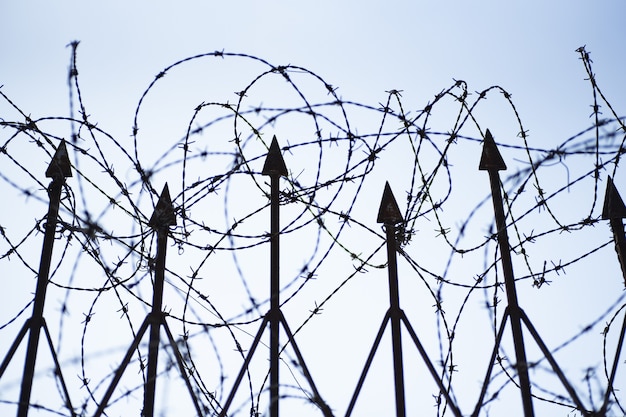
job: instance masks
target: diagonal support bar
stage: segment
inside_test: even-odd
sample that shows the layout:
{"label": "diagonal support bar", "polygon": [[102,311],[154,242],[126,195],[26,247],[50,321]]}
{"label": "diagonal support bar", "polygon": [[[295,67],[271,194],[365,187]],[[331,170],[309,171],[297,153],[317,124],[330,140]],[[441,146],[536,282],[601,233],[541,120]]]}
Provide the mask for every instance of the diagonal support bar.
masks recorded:
{"label": "diagonal support bar", "polygon": [[455,417],[462,417],[462,414],[450,395],[448,388],[446,388],[429,358],[426,351],[420,341],[416,333],[405,315],[404,311],[401,311],[401,318],[405,325],[413,341],[430,373],[447,402],[451,410]]}
{"label": "diagonal support bar", "polygon": [[365,380],[365,379],[373,361],[375,355],[383,336],[387,323],[390,319],[390,311],[388,310],[385,315],[367,359],[364,367],[354,392],[347,410],[345,417],[350,417]]}
{"label": "diagonal support bar", "polygon": [[495,341],[494,346],[485,378],[483,384],[480,395],[475,407],[474,411],[471,416],[473,417],[477,417],[483,405],[484,398],[486,394],[491,376],[496,360],[501,342],[504,332],[506,323],[509,317],[509,308],[506,306],[503,316],[499,329],[497,333]]}
{"label": "diagonal support bar", "polygon": [[20,344],[26,335],[26,334],[30,328],[30,319],[27,319],[10,348],[1,365],[0,366],[0,378],[1,378],[18,348]]}
{"label": "diagonal support bar", "polygon": [[269,322],[269,314],[266,314],[263,319],[262,323],[245,358],[239,373],[236,378],[230,393],[219,414],[219,417],[224,417],[226,416],[232,402],[239,386],[247,370],[254,354],[261,340],[262,335]]}
{"label": "diagonal support bar", "polygon": [[623,345],[625,339],[626,331],[626,314],[625,316],[622,325],[617,346],[613,363],[610,375],[608,378],[608,383],[606,391],[604,397],[602,406],[599,415],[605,415],[606,411],[608,407],[611,394],[616,395],[615,389],[613,385],[615,379]]}
{"label": "diagonal support bar", "polygon": [[310,386],[313,392],[314,396],[312,400],[316,406],[317,406],[322,410],[324,417],[333,417],[331,409],[322,399],[310,373],[298,346],[284,316],[279,309],[280,321],[282,324],[289,341],[295,353],[302,371]]}
{"label": "diagonal support bar", "polygon": [[202,417],[204,413],[203,413],[199,403],[192,388],[190,380],[185,367],[183,357],[167,323],[167,321],[163,320],[162,324],[175,356],[181,375],[185,382],[186,387],[194,404],[198,417]]}
{"label": "diagonal support bar", "polygon": [[53,359],[55,365],[55,369],[58,375],[62,390],[65,397],[66,404],[65,404],[68,409],[73,417],[77,415],[74,410],[66,383],[62,373],[61,367],[53,345],[52,339],[49,330],[45,321],[45,319],[42,319],[42,327],[48,343]]}
{"label": "diagonal support bar", "polygon": [[589,414],[576,392],[567,379],[553,356],[541,338],[539,334],[526,314],[521,308],[520,310],[521,318],[532,336],[559,379],[567,391],[578,410],[585,415],[589,415]]}
{"label": "diagonal support bar", "polygon": [[144,320],[126,354],[116,372],[110,385],[105,394],[100,402],[96,411],[93,417],[98,417],[102,416],[118,384],[130,361],[135,350],[137,350],[142,338],[150,325],[151,316],[147,316]]}

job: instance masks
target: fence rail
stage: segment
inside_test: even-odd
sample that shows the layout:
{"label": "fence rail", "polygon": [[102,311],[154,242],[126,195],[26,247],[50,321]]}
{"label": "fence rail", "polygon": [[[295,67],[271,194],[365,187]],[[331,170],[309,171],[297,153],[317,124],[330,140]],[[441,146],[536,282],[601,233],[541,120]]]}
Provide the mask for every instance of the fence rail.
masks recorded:
{"label": "fence rail", "polygon": [[[14,203],[2,211],[0,260],[5,276],[28,283],[23,276],[37,275],[36,291],[29,301],[27,284],[7,288],[2,327],[7,352],[0,367],[0,406],[21,416],[34,415],[243,415],[286,414],[338,416],[386,414],[423,415],[434,406],[433,415],[491,415],[516,408],[521,416],[556,415],[608,416],[626,414],[619,390],[626,380],[619,368],[626,327],[623,292],[626,208],[614,183],[623,148],[625,124],[606,101],[614,116],[548,149],[532,147],[509,94],[499,86],[483,90],[472,103],[465,83],[457,81],[411,118],[405,111],[399,91],[389,91],[387,103],[374,107],[340,99],[333,86],[303,67],[275,66],[255,57],[216,52],[181,60],[160,72],[139,100],[133,128],[132,149],[92,121],[80,99],[80,117],[31,118],[0,91],[7,107],[0,156],[3,160],[2,187],[8,201],[31,198],[24,211],[39,219],[32,228]],[[179,68],[207,60],[228,58],[266,67],[238,95],[238,103],[201,101],[186,120],[182,139],[145,143],[139,123],[159,85]],[[520,140],[512,145],[496,141],[474,114],[491,93],[499,93],[515,116]],[[431,119],[438,112],[455,115],[451,129],[434,129]],[[52,375],[37,374],[51,365],[38,349],[41,328],[50,351]],[[267,96],[267,85],[284,89],[267,99],[299,104],[283,106],[252,101]],[[47,157],[49,185],[42,184],[37,168]],[[14,363],[27,335],[24,370]],[[600,183],[607,182],[601,213],[596,214]],[[71,140],[62,140],[55,123],[70,126]],[[568,311],[567,296],[589,301]],[[580,51],[589,78],[593,78],[587,52]],[[70,77],[78,91],[78,72],[72,60]],[[386,272],[387,287],[368,278]],[[405,200],[396,200],[390,183],[407,195]],[[60,312],[43,306],[51,296]],[[8,121],[9,109],[26,121]],[[392,335],[389,348],[383,342],[388,326]],[[384,317],[376,335],[369,325],[379,320]],[[289,137],[282,145],[270,132]],[[388,354],[391,366],[376,366]],[[389,305],[384,306],[382,291],[388,291]],[[357,332],[359,317],[368,327]],[[42,231],[43,250],[35,250]],[[35,214],[48,204],[47,215]],[[37,252],[40,268],[32,267]]]}

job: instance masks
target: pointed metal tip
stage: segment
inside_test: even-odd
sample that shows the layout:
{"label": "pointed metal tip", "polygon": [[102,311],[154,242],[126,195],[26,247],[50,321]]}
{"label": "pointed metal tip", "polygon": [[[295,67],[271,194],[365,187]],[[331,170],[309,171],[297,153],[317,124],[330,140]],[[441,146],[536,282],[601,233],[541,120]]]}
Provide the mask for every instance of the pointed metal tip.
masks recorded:
{"label": "pointed metal tip", "polygon": [[274,175],[283,176],[287,176],[288,173],[276,136],[274,136],[271,143],[262,171],[262,175],[266,175],[270,176]]}
{"label": "pointed metal tip", "polygon": [[163,189],[154,211],[147,225],[155,229],[166,228],[170,226],[176,225],[176,216],[173,208],[169,191],[168,184],[166,183]]}
{"label": "pointed metal tip", "polygon": [[386,182],[379,210],[377,219],[377,223],[392,224],[397,224],[403,222],[403,218],[401,212],[388,182]]}
{"label": "pointed metal tip", "polygon": [[482,153],[479,165],[479,170],[498,170],[498,171],[507,169],[506,165],[488,128],[483,141],[483,146]]}
{"label": "pointed metal tip", "polygon": [[65,140],[62,140],[52,158],[51,162],[48,167],[45,173],[47,178],[65,178],[72,177],[71,166],[65,142]]}
{"label": "pointed metal tip", "polygon": [[602,219],[619,219],[626,218],[626,207],[618,191],[613,182],[612,178],[608,175],[605,197],[603,205],[602,215]]}

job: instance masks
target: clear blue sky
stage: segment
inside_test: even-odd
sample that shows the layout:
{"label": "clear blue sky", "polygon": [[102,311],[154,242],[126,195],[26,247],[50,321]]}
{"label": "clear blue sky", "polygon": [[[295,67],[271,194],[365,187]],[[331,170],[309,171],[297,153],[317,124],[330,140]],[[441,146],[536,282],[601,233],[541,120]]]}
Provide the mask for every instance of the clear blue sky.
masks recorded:
{"label": "clear blue sky", "polygon": [[[626,84],[623,77],[626,4],[622,1],[439,1],[337,1],[131,2],[117,0],[104,2],[50,1],[1,2],[0,7],[0,90],[33,119],[46,116],[69,116],[68,71],[72,41],[80,41],[77,63],[82,97],[91,121],[131,149],[134,111],[143,92],[162,69],[185,57],[216,51],[249,54],[276,64],[306,67],[332,85],[340,98],[376,107],[387,100],[389,90],[401,90],[403,109],[414,114],[457,80],[465,80],[471,94],[497,84],[510,93],[526,130],[530,147],[550,148],[592,125],[592,89],[576,49],[584,45],[591,54],[598,84],[620,115],[625,115]],[[372,270],[366,279],[350,284],[302,334],[302,348],[323,396],[342,416],[387,305],[387,288],[383,270]],[[191,63],[169,74],[162,90],[156,90],[141,115],[142,139],[143,152],[164,151],[182,137],[194,107],[202,101],[238,100],[234,92],[250,83],[254,75],[269,69],[249,60],[223,68],[215,66]],[[620,272],[610,245],[601,252],[611,271],[598,273],[593,262],[568,270],[568,284],[554,284],[541,292],[527,288],[523,300],[539,331],[554,332],[551,346],[563,343],[619,297],[617,292],[603,298],[599,288],[587,319],[584,313],[589,280]],[[469,359],[458,353],[471,371],[459,374],[468,391],[455,385],[464,413],[470,413],[493,342],[488,333],[482,346],[470,332],[473,321],[469,320],[458,333],[468,338]],[[380,351],[381,363],[373,367],[372,383],[366,387],[356,415],[392,415],[390,349]],[[482,127],[489,127],[499,142],[520,145],[515,121],[504,100],[494,100],[477,111]],[[314,304],[333,291],[352,266],[338,266],[338,278],[329,279],[289,306],[291,328],[297,328]],[[417,377],[406,370],[411,401],[409,415],[436,415],[430,393],[434,391],[423,367]],[[406,306],[415,327],[421,327],[437,360],[435,315],[430,304],[422,310]],[[0,320],[1,325],[14,316],[35,286],[30,280],[26,284],[5,283],[4,299],[14,290],[20,298]],[[510,396],[494,404],[490,415],[521,415],[518,396],[509,384]],[[426,249],[413,242],[411,256],[425,265],[445,261],[448,252],[437,253],[435,246]],[[102,354],[109,370],[116,366],[130,340],[122,338]],[[375,214],[385,177],[381,175],[372,182],[375,188],[358,213],[368,210]],[[408,304],[421,298],[419,280],[406,279],[402,302]],[[399,202],[403,202],[408,183],[396,172],[388,175]],[[372,132],[372,120],[356,112],[350,122],[358,133]],[[577,242],[551,240],[539,249],[538,258],[561,244],[576,254]],[[62,345],[67,358],[78,356],[77,334],[68,334]],[[282,95],[256,94],[251,105],[281,103]],[[474,166],[478,156],[461,154],[455,162],[458,170]],[[247,300],[234,297],[224,309],[233,315],[247,306]],[[0,105],[0,119],[22,121],[4,100]],[[451,126],[454,113],[434,112],[442,131]],[[18,328],[14,325],[2,330],[1,356]],[[14,215],[15,205],[0,207],[0,225],[5,226]],[[559,204],[562,213],[580,203],[574,191]],[[571,361],[566,369],[582,388],[581,366]],[[570,311],[581,315],[562,326],[556,319],[557,312]],[[413,346],[407,345],[407,368],[419,365]],[[78,301],[70,319],[83,321],[86,307]],[[117,320],[119,306],[109,299],[111,312],[100,306],[100,317],[110,314]],[[137,416],[140,391],[127,404],[128,412]],[[69,138],[68,124],[50,127],[59,136]],[[455,188],[464,197],[476,184],[469,181]],[[285,127],[284,141],[298,141],[292,136],[298,125]],[[223,389],[228,390],[239,363],[236,359],[227,366],[234,366]],[[626,178],[617,170],[615,184],[626,191]],[[57,318],[59,303],[49,302],[46,312]],[[601,355],[596,352],[585,366],[601,366]],[[398,150],[389,166],[400,166],[404,156]],[[461,197],[456,223],[472,206],[464,206]],[[39,234],[33,240],[32,264],[36,264]],[[123,178],[131,169],[119,161],[115,164]],[[549,179],[559,182],[567,175],[562,168]],[[104,322],[97,329],[117,330],[114,324]],[[318,415],[312,406],[300,415]],[[180,192],[180,181],[171,185],[175,195]],[[601,338],[591,342],[594,349],[601,349]],[[11,132],[0,130],[2,144]],[[41,216],[39,208],[23,218]],[[416,394],[425,382],[429,393]],[[532,233],[533,225],[528,223],[522,234]],[[423,321],[416,315],[425,310],[429,316]],[[572,350],[567,358],[581,356],[580,351]],[[297,257],[292,245],[282,249]],[[5,395],[0,400],[10,401],[16,392]],[[30,158],[25,152],[15,157],[25,161]],[[489,195],[486,182],[479,196]],[[474,231],[488,234],[481,223]],[[594,164],[587,158],[581,171]],[[10,378],[19,379],[19,365]],[[609,233],[605,223],[595,228]],[[91,338],[86,346],[97,351]],[[77,398],[86,398],[77,386]],[[584,242],[586,234],[573,234]],[[476,130],[464,133],[478,138]],[[256,324],[245,329],[254,334]],[[84,204],[96,210],[96,202]],[[578,171],[570,164],[572,177]],[[164,177],[154,184],[161,188]],[[76,375],[68,376],[76,386]],[[135,321],[143,317],[139,309]],[[598,196],[601,205],[604,188]]]}

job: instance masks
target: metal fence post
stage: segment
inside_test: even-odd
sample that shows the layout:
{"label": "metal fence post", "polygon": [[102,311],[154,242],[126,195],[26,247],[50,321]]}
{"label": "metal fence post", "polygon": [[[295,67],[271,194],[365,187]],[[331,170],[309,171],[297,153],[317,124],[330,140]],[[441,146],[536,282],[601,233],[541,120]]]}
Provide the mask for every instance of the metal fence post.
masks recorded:
{"label": "metal fence post", "polygon": [[487,130],[484,138],[479,170],[486,170],[489,175],[497,232],[497,237],[500,250],[503,273],[508,304],[516,358],[516,364],[522,397],[523,408],[525,417],[534,417],[531,388],[522,330],[520,308],[518,302],[507,231],[500,184],[499,171],[507,168],[499,152],[495,142],[489,130]]}
{"label": "metal fence post", "polygon": [[[72,176],[70,163],[65,143],[63,140],[59,145],[46,172],[46,177],[53,178],[48,188],[49,202],[49,207],[45,225],[45,232],[36,289],[32,316],[29,320],[29,336],[23,376],[20,392],[20,397],[17,417],[27,417],[30,404],[31,393],[41,329],[44,325],[43,314],[53,249],[62,189],[66,178]],[[69,397],[65,400],[69,401]]]}

